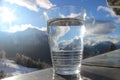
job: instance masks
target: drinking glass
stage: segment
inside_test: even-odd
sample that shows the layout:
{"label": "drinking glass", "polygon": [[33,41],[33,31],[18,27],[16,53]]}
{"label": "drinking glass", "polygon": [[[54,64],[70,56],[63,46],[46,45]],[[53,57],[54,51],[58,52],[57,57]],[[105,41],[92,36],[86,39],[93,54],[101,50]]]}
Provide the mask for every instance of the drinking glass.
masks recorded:
{"label": "drinking glass", "polygon": [[[68,76],[76,75],[80,74],[81,63],[82,59],[83,47],[83,40],[85,31],[85,27],[86,11],[83,7],[77,6],[72,6],[68,5],[70,6],[65,6],[53,7],[48,10],[47,13],[46,18],[47,16],[47,26],[48,36],[49,44],[51,52],[51,56],[53,68],[53,73],[55,74],[64,75],[62,76],[67,75],[65,76],[70,75]],[[79,80],[80,80],[80,76],[79,75]]]}

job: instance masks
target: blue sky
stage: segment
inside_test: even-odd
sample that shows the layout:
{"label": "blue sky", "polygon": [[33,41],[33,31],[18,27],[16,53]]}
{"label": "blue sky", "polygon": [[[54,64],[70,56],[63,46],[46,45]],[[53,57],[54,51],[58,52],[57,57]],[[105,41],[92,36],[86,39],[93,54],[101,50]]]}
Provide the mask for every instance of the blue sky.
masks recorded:
{"label": "blue sky", "polygon": [[[108,20],[113,21],[114,19],[114,22],[119,23],[120,21],[120,17],[115,15],[114,13],[108,5],[107,6],[106,0],[1,0],[0,3],[0,30],[3,31],[13,32],[26,30],[26,29],[30,27],[31,28],[35,28],[41,30],[46,30],[46,20],[44,14],[45,11],[46,13],[46,10],[53,6],[69,5],[73,5],[85,7],[87,11],[87,16],[91,18],[91,17],[96,19],[97,20]],[[96,27],[95,27],[96,29],[98,28]]]}

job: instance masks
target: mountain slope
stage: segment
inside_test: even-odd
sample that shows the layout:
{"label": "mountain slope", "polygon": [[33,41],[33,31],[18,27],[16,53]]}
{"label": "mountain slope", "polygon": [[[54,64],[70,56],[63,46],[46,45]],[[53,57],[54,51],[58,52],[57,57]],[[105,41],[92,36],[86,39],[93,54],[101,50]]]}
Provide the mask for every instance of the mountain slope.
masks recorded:
{"label": "mountain slope", "polygon": [[36,60],[41,59],[39,60],[49,62],[50,60],[50,53],[48,43],[47,37],[47,33],[45,31],[41,31],[33,28],[30,28],[24,31],[13,33],[0,32],[0,34],[3,34],[1,35],[0,36],[0,50],[4,50],[6,53],[8,58],[9,56],[10,58],[15,56],[16,52],[17,53],[23,54],[32,58]]}
{"label": "mountain slope", "polygon": [[0,70],[4,70],[3,71],[6,77],[17,75],[26,73],[35,71],[38,69],[32,68],[30,68],[24,67],[15,63],[13,60],[4,59],[0,59]]}

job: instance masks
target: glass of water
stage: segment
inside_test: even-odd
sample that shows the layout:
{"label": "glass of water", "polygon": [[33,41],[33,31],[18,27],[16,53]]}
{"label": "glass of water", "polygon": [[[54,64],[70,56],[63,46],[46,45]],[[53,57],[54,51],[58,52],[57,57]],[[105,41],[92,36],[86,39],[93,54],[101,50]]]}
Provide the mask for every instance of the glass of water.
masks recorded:
{"label": "glass of water", "polygon": [[79,6],[63,6],[59,7],[54,7],[50,8],[47,12],[46,19],[47,17],[47,26],[48,36],[49,44],[51,52],[51,57],[53,66],[53,70],[54,74],[65,75],[76,75],[80,74],[81,63],[82,59],[83,47],[83,39],[85,31],[85,26],[86,10],[83,8]]}

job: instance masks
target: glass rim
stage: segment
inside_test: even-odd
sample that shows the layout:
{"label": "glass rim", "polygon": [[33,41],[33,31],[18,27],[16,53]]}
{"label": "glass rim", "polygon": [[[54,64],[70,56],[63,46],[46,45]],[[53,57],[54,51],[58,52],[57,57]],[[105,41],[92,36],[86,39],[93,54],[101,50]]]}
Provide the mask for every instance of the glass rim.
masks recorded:
{"label": "glass rim", "polygon": [[[58,10],[64,8],[68,8],[72,13],[72,9],[74,12],[74,9],[77,9],[81,11],[79,12],[83,12],[81,13],[85,15],[83,16],[84,22],[86,20],[87,12],[86,8],[82,6],[74,5],[61,5],[59,6],[54,6],[46,10],[46,12],[45,12],[47,16],[46,20],[49,20],[48,16],[49,12],[50,12],[54,11],[58,9]],[[80,16],[75,16],[78,17]],[[63,10],[64,12],[64,9]]]}
{"label": "glass rim", "polygon": [[57,9],[58,8],[62,8],[66,7],[71,8],[78,8],[84,11],[85,13],[86,9],[86,8],[82,6],[74,5],[61,5],[57,6],[53,6],[45,11],[47,11],[47,12],[51,10]]}

